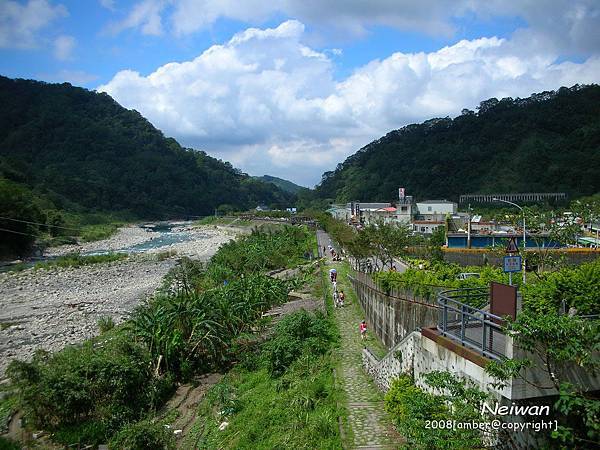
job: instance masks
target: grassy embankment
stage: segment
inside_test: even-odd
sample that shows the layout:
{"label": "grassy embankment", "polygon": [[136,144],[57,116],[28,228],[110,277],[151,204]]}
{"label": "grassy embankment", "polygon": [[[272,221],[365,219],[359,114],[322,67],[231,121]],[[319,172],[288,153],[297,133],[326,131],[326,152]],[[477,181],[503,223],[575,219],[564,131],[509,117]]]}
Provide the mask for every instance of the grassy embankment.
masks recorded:
{"label": "grassy embankment", "polygon": [[[72,346],[52,355],[38,354],[31,363],[13,362],[7,370],[27,429],[44,429],[52,434],[53,441],[66,445],[93,445],[110,442],[111,448],[171,448],[174,442],[172,433],[165,433],[163,422],[153,419],[177,384],[204,373],[227,369],[237,362],[240,368],[244,366],[241,361],[248,360],[256,367],[246,365],[247,370],[257,372],[241,383],[247,386],[263,383],[263,391],[256,391],[251,395],[264,399],[270,391],[274,402],[280,397],[286,400],[269,406],[283,413],[293,403],[297,421],[299,443],[317,439],[336,447],[335,406],[331,372],[327,369],[329,349],[334,340],[327,319],[307,314],[291,315],[288,322],[283,321],[270,341],[257,347],[244,345],[260,327],[262,312],[287,301],[287,291],[298,282],[285,282],[267,277],[263,273],[276,268],[296,266],[303,263],[306,251],[315,247],[314,234],[297,227],[283,227],[277,232],[254,232],[222,247],[207,266],[186,260],[166,277],[164,286],[158,294],[134,313],[130,321],[78,346]],[[258,421],[254,430],[267,442],[274,442],[283,437],[290,439],[289,431],[284,434],[283,424],[265,429],[265,423]],[[241,423],[255,417],[252,401],[242,404],[251,408],[240,415]]]}
{"label": "grassy embankment", "polygon": [[[334,349],[339,339],[334,322],[321,314],[296,312],[285,318],[277,325],[270,339],[242,357],[240,363],[217,385],[212,388],[200,406],[197,420],[183,447],[191,449],[228,448],[264,449],[279,448],[313,448],[334,449],[341,448],[341,440],[337,418],[344,413],[338,406],[341,402],[340,392],[335,386],[333,371],[336,364]],[[323,302],[324,295],[320,272],[311,274],[307,281],[316,302]],[[226,428],[220,431],[224,423]]]}

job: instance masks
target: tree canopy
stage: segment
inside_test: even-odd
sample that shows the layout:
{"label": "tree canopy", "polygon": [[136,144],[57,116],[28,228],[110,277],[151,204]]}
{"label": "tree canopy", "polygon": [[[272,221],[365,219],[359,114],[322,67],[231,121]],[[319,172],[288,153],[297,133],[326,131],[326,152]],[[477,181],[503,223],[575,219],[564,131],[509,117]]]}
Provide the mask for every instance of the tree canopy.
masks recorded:
{"label": "tree canopy", "polygon": [[388,201],[396,199],[398,187],[405,187],[410,194],[418,198],[437,198],[458,199],[459,194],[509,192],[566,192],[572,197],[593,194],[600,191],[600,100],[600,86],[596,85],[576,86],[535,94],[526,99],[517,98],[491,99],[481,102],[477,112],[465,110],[456,118],[437,118],[403,127],[367,145],[338,165],[334,171],[324,173],[316,192],[317,198],[341,201]]}
{"label": "tree canopy", "polygon": [[126,211],[145,218],[160,218],[212,214],[216,207],[226,204],[243,210],[259,203],[287,207],[294,197],[271,184],[256,180],[227,163],[211,157],[204,152],[182,147],[173,139],[165,136],[136,111],[123,108],[108,95],[74,87],[67,83],[55,84],[0,77],[0,177],[25,185],[39,193],[48,196],[58,208],[104,211]]}

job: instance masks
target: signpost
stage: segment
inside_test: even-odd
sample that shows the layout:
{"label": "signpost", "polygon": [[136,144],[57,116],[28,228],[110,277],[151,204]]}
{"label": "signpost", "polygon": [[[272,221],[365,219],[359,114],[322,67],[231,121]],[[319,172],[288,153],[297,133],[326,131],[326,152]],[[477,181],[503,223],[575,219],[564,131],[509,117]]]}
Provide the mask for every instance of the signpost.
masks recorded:
{"label": "signpost", "polygon": [[512,273],[521,271],[522,265],[522,257],[518,255],[514,255],[514,253],[518,253],[518,249],[516,240],[513,236],[509,241],[506,248],[506,253],[509,253],[509,255],[503,258],[503,270],[505,273],[509,273],[509,283],[512,287]]}
{"label": "signpost", "polygon": [[516,240],[516,238],[512,237],[509,240],[509,241],[506,248],[506,253],[512,254],[513,253],[518,253],[518,248]]}

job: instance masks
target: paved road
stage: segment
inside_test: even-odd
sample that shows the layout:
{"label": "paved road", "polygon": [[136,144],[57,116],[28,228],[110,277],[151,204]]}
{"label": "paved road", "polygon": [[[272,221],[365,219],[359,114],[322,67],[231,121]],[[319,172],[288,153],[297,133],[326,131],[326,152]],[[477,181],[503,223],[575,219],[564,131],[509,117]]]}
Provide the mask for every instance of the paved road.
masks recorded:
{"label": "paved road", "polygon": [[[331,255],[329,254],[328,247],[330,245],[335,249],[338,254],[343,254],[337,243],[333,242],[329,235],[325,232],[321,230],[317,230],[317,239],[319,247],[319,256],[321,257],[326,256],[331,261]],[[409,267],[399,260],[395,258],[393,265],[396,269],[396,271],[402,273]],[[376,266],[375,262],[379,262],[379,267],[383,266],[378,258],[373,257],[365,260],[366,261],[370,261],[372,268]],[[354,258],[350,257],[347,258],[352,266],[356,266]],[[386,265],[384,269],[385,271],[389,271],[390,267]],[[325,247],[325,252],[323,250]]]}

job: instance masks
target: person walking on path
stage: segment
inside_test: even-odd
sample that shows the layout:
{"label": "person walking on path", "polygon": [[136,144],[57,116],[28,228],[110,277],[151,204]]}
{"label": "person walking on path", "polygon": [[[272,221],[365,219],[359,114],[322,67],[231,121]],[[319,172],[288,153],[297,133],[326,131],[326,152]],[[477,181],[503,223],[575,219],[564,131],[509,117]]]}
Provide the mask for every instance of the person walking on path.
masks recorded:
{"label": "person walking on path", "polygon": [[360,329],[361,338],[363,341],[366,337],[367,329],[367,325],[365,320],[364,320],[360,323],[359,329]]}
{"label": "person walking on path", "polygon": [[337,281],[337,273],[336,269],[333,268],[329,270],[330,280],[333,284],[334,281]]}

